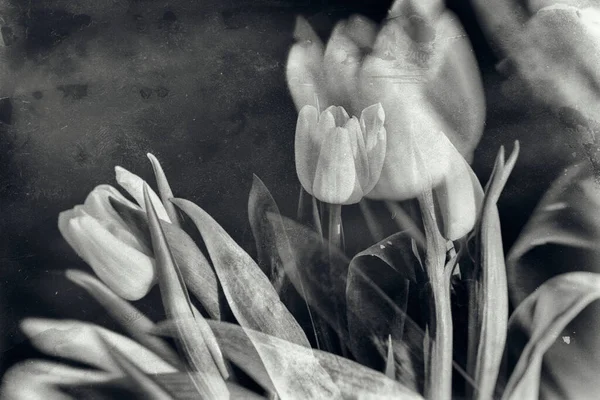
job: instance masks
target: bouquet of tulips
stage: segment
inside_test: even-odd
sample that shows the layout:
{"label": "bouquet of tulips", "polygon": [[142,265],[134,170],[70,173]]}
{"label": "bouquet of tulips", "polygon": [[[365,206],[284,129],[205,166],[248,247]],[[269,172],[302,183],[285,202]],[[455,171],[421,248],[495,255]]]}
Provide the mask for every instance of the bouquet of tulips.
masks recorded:
{"label": "bouquet of tulips", "polygon": [[[82,204],[60,214],[58,224],[63,237],[95,273],[68,269],[65,276],[92,296],[120,326],[121,333],[84,321],[31,318],[22,321],[21,327],[36,348],[50,358],[24,361],[12,367],[2,381],[1,396],[7,399],[133,398],[170,399],[478,399],[593,398],[599,348],[589,333],[567,335],[563,332],[600,296],[600,275],[575,266],[564,268],[564,274],[551,274],[536,251],[545,245],[582,252],[595,263],[600,245],[593,240],[600,231],[597,177],[589,165],[574,165],[551,187],[507,257],[504,253],[497,203],[519,157],[518,141],[508,157],[500,147],[490,178],[482,185],[468,164],[482,134],[485,115],[482,85],[469,43],[456,18],[437,1],[396,1],[381,26],[359,15],[338,23],[325,46],[306,20],[299,17],[287,64],[287,81],[298,112],[295,142],[295,163],[301,191],[296,218],[284,217],[266,186],[255,176],[248,203],[248,216],[256,244],[256,261],[212,217],[196,204],[175,195],[158,160],[149,153],[156,180],[157,193],[137,175],[116,166],[116,180],[126,195],[110,185],[98,185]],[[154,321],[135,306],[158,284],[165,317]],[[363,223],[344,222],[344,209],[358,203]],[[347,234],[361,237],[362,252],[347,254]],[[390,233],[378,210],[390,211],[396,224]],[[588,325],[597,326],[599,316],[588,313]]]}

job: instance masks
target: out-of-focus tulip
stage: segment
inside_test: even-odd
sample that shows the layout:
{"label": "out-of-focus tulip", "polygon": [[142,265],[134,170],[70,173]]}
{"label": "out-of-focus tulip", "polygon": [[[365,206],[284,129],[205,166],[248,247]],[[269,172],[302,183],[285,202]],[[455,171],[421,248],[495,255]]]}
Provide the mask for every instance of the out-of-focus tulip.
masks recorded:
{"label": "out-of-focus tulip", "polygon": [[[468,161],[481,136],[485,112],[483,93],[478,70],[469,42],[456,17],[444,8],[441,1],[404,0],[395,2],[380,29],[367,18],[356,16],[337,24],[325,48],[306,20],[298,18],[295,35],[298,41],[291,49],[287,65],[287,80],[296,106],[299,110],[307,104],[326,106],[333,104],[343,106],[354,116],[369,104],[381,103],[386,114],[387,147],[386,158],[379,181],[368,197],[395,200],[411,198],[441,183],[460,161],[453,154],[457,149]],[[423,157],[417,161],[419,152]]]}
{"label": "out-of-focus tulip", "polygon": [[[509,76],[506,88],[514,88],[516,93],[527,91],[550,106],[566,126],[575,130],[584,148],[591,144],[595,148],[594,137],[600,123],[600,8],[597,1],[583,0],[531,0],[523,3],[512,0],[501,0],[492,2],[476,0],[474,4],[484,27],[503,59],[499,66],[500,71]],[[600,166],[600,154],[595,149],[587,153],[593,162]]]}
{"label": "out-of-focus tulip", "polygon": [[[130,300],[141,299],[150,289],[155,281],[156,274],[152,252],[144,242],[136,236],[113,208],[109,201],[111,197],[134,208],[143,209],[143,190],[144,180],[120,167],[116,167],[117,182],[141,205],[135,204],[128,200],[116,189],[109,185],[99,185],[89,194],[84,203],[64,212],[60,213],[58,223],[61,234],[81,258],[89,264],[101,280],[121,297]],[[165,221],[170,222],[168,215],[158,196],[152,191],[151,197],[160,218]]]}
{"label": "out-of-focus tulip", "polygon": [[374,104],[364,109],[359,119],[354,116],[350,117],[343,107],[331,106],[319,115],[318,109],[308,104],[300,110],[296,131],[295,146],[295,154],[297,174],[305,190],[320,200],[332,204],[349,204],[356,203],[372,190],[380,176],[386,152],[386,131],[384,127],[385,115],[381,104]]}

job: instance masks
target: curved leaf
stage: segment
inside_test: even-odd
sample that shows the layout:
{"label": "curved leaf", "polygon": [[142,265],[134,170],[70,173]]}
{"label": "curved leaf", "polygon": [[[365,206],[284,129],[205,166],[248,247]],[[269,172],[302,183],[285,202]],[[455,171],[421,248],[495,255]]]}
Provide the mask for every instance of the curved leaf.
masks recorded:
{"label": "curved leaf", "polygon": [[178,356],[168,344],[162,340],[149,333],[156,325],[147,317],[127,301],[117,295],[99,280],[91,275],[81,271],[75,270],[67,270],[66,273],[67,278],[83,288],[106,309],[109,314],[138,342],[154,352],[170,363],[175,366],[179,366],[181,362]]}
{"label": "curved leaf", "polygon": [[274,213],[267,213],[267,217],[272,227],[278,253],[282,261],[285,272],[297,291],[319,314],[343,338],[348,338],[345,307],[346,280],[349,261],[341,251],[323,240],[322,236],[312,230],[290,219]]}
{"label": "curved leaf", "polygon": [[[205,256],[196,245],[192,238],[183,229],[164,221],[159,221],[171,248],[173,256],[180,269],[187,287],[202,304],[212,318],[220,319],[220,312],[218,286],[216,275]],[[127,225],[144,244],[150,249],[152,248],[151,238],[146,215],[142,210],[134,208],[111,197],[110,203]]]}
{"label": "curved leaf", "polygon": [[358,254],[351,261],[348,272],[346,296],[351,349],[358,361],[377,369],[382,369],[386,361],[390,362],[386,350],[388,346],[381,346],[389,340],[389,345],[394,351],[393,363],[397,379],[414,390],[421,390],[424,382],[423,347],[423,332],[407,314],[408,300],[421,311],[419,306],[420,288],[416,284],[418,279],[423,284],[423,276],[419,262],[413,252],[413,241],[411,233],[401,232],[386,238]]}
{"label": "curved leaf", "polygon": [[248,203],[248,213],[251,229],[256,243],[258,264],[268,277],[276,291],[280,293],[283,287],[285,280],[285,274],[281,259],[276,251],[274,233],[267,218],[267,213],[279,214],[279,210],[270,192],[260,178],[254,175],[252,187],[250,191]]}
{"label": "curved leaf", "polygon": [[128,383],[137,394],[145,399],[152,400],[173,400],[173,396],[151,377],[144,373],[128,356],[124,354],[104,340],[101,334],[97,334],[105,349],[128,379],[127,380]]}
{"label": "curved leaf", "polygon": [[200,232],[207,248],[224,292],[233,313],[238,321],[242,326],[261,331],[304,346],[311,347],[303,330],[282,302],[268,279],[251,257],[239,246],[211,216],[192,202],[182,199],[173,199],[174,204],[190,217]]}
{"label": "curved leaf", "polygon": [[195,313],[187,293],[186,287],[178,267],[172,255],[171,250],[163,231],[146,185],[144,189],[144,195],[145,205],[148,216],[148,223],[152,240],[152,247],[155,254],[157,271],[161,295],[166,313],[169,318],[179,319],[182,324],[176,324],[177,330],[177,337],[187,359],[193,369],[202,373],[201,375],[190,375],[196,385],[201,396],[210,399],[225,399],[230,397],[224,379],[228,377],[227,367],[213,333],[202,315]]}
{"label": "curved leaf", "polygon": [[473,286],[471,290],[470,309],[470,331],[468,368],[474,376],[476,390],[474,398],[479,399],[489,399],[493,396],[502,360],[506,337],[506,330],[508,318],[508,293],[506,271],[500,221],[497,206],[497,202],[512,171],[518,156],[520,147],[518,140],[508,160],[504,160],[504,147],[500,149],[492,175],[487,185],[478,233],[479,267],[475,269],[470,277]]}
{"label": "curved leaf", "polygon": [[[543,357],[547,350],[553,346],[567,325],[590,304],[600,298],[600,274],[585,272],[574,272],[557,276],[547,281],[521,303],[509,320],[509,337],[518,339],[509,341],[511,345],[510,351],[521,355],[506,387],[502,398],[508,400],[533,399],[539,396]],[[583,375],[576,386],[572,386],[566,391],[547,394],[543,398],[555,398],[590,399],[598,397],[596,389],[598,358],[592,366],[583,361],[592,361],[590,357],[581,352],[575,338],[572,343],[570,335],[568,340],[563,337],[563,341],[567,348],[577,354],[582,365],[575,369]],[[525,343],[519,338],[528,338]],[[552,364],[551,369],[558,366]]]}
{"label": "curved leaf", "polygon": [[[366,367],[348,359],[326,352],[314,349],[310,349],[261,333],[242,328],[236,325],[217,321],[209,321],[226,356],[246,372],[267,390],[271,390],[275,388],[274,380],[293,379],[295,374],[307,374],[313,378],[330,380],[338,388],[344,399],[389,399],[393,398],[408,399],[423,399],[420,395],[399,383],[389,378],[384,374]],[[166,334],[173,334],[174,321],[164,321],[157,324],[157,333]],[[264,364],[258,349],[269,355],[268,366]],[[280,367],[274,368],[278,365],[287,365],[289,369],[283,372]],[[316,360],[318,368],[314,374],[312,369]],[[285,376],[276,376],[280,374]]]}
{"label": "curved leaf", "polygon": [[[552,185],[542,199],[508,255],[507,262],[508,285],[512,302],[516,306],[545,281],[560,274],[579,271],[600,272],[600,187],[588,162],[568,167]],[[600,357],[600,337],[597,333],[600,329],[600,307],[595,304],[569,324],[570,345],[562,342],[550,348],[544,358],[541,390],[542,396],[552,397],[552,393],[562,394],[577,393],[583,388],[587,388],[591,394],[600,392],[600,382],[592,374],[597,368]]]}

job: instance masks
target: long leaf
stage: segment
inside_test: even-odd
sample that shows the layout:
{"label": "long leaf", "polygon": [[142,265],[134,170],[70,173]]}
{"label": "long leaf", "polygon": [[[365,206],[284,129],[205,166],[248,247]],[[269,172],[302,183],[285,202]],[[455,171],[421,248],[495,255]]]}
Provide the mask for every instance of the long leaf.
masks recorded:
{"label": "long leaf", "polygon": [[107,312],[139,343],[153,351],[174,366],[179,366],[181,362],[178,356],[168,344],[162,340],[149,333],[156,326],[153,322],[127,301],[118,296],[109,288],[96,278],[89,274],[78,270],[66,270],[66,277],[83,288],[106,309]]}
{"label": "long leaf", "polygon": [[129,384],[137,394],[145,399],[152,400],[173,400],[173,397],[158,383],[151,377],[145,373],[131,360],[127,356],[111,345],[103,338],[101,334],[98,334],[99,339],[103,344],[105,349],[126,376]]}
{"label": "long leaf", "polygon": [[[509,337],[521,338],[525,337],[529,339],[522,348],[516,346],[523,341],[515,340],[510,342],[513,347],[509,350],[521,355],[512,374],[506,387],[502,398],[507,400],[530,399],[538,398],[540,386],[543,357],[547,350],[553,346],[567,325],[590,304],[600,298],[600,274],[585,272],[574,272],[557,276],[547,281],[521,303],[509,320]],[[569,398],[576,399],[597,398],[594,382],[588,385],[584,383],[567,393],[556,393],[549,397],[556,398]],[[591,379],[597,379],[597,363],[596,368],[590,371],[586,371]],[[580,354],[583,361],[586,355]],[[565,343],[568,348],[570,343]]]}
{"label": "long leaf", "polygon": [[[168,243],[151,200],[146,186],[144,186],[144,194],[149,225],[155,256],[160,289],[166,313],[169,318],[180,318],[181,324],[177,324],[178,332],[177,337],[185,355],[193,370],[201,372],[201,375],[191,375],[192,379],[196,385],[201,396],[211,399],[224,399],[230,396],[223,377],[228,377],[228,372],[220,350],[212,332],[205,319],[198,313],[194,314],[181,274],[173,257]],[[197,323],[191,323],[192,319]]]}
{"label": "long leaf", "polygon": [[180,198],[172,201],[186,214],[190,217],[202,235],[225,295],[235,317],[242,326],[257,330],[305,346],[310,347],[307,337],[300,326],[282,302],[268,279],[251,257],[236,243],[214,219],[203,210],[192,202]]}
{"label": "long leaf", "polygon": [[297,291],[306,301],[333,329],[342,329],[336,333],[342,338],[348,339],[346,319],[346,307],[345,303],[346,283],[349,260],[340,250],[331,246],[317,233],[311,229],[278,214],[267,213],[267,217],[273,230],[273,236],[276,240],[276,246],[283,264],[285,272]]}
{"label": "long leaf", "polygon": [[9,369],[4,375],[0,389],[0,398],[7,400],[74,400],[75,398],[61,390],[62,387],[98,384],[103,384],[117,377],[118,373],[111,373],[97,370],[77,368],[51,361],[34,359],[20,362]]}
{"label": "long leaf", "polygon": [[515,164],[519,153],[519,144],[517,140],[513,151],[508,160],[504,162],[504,152],[502,148],[497,159],[495,172],[492,176],[485,196],[479,233],[479,239],[480,267],[471,278],[474,285],[479,289],[470,293],[476,297],[474,305],[476,309],[471,315],[476,319],[468,322],[474,324],[476,341],[469,343],[472,349],[476,349],[476,355],[471,354],[469,361],[475,364],[467,366],[474,374],[476,391],[473,396],[477,399],[488,399],[493,396],[502,361],[503,351],[506,340],[506,330],[508,318],[508,291],[500,222],[497,206],[497,202]]}
{"label": "long leaf", "polygon": [[176,372],[176,368],[151,351],[128,338],[93,324],[72,320],[58,320],[35,318],[28,318],[21,323],[21,328],[25,334],[31,341],[32,345],[40,351],[49,355],[82,363],[110,372],[120,371],[119,366],[107,355],[103,344],[99,341],[96,333],[100,332],[107,342],[131,358],[139,368],[148,373],[169,373]]}
{"label": "long leaf", "polygon": [[[314,366],[315,359],[319,365],[318,374],[327,373],[320,378],[328,376],[341,393],[344,399],[389,399],[393,398],[408,399],[423,399],[419,394],[378,372],[348,359],[326,352],[297,345],[278,338],[230,324],[218,321],[209,321],[227,357],[234,362],[267,390],[274,388],[274,381],[284,379],[276,375],[282,374],[286,375],[305,374],[315,377],[310,366]],[[270,361],[271,365],[288,365],[289,370],[283,371],[279,368],[272,369],[264,364],[257,349],[266,350],[273,357]],[[174,326],[174,321],[165,321],[157,324],[157,332],[163,334],[173,334]],[[256,349],[248,351],[253,345]]]}
{"label": "long leaf", "polygon": [[[173,256],[180,269],[187,287],[202,304],[212,318],[220,319],[218,284],[215,273],[206,258],[198,248],[191,237],[184,231],[176,226],[164,221],[160,221],[165,235],[171,248]],[[151,238],[146,215],[142,210],[134,208],[111,197],[110,203],[127,225],[145,244],[148,248],[152,248]]]}
{"label": "long leaf", "polygon": [[267,217],[267,213],[272,213],[279,214],[279,210],[270,192],[260,178],[254,175],[252,187],[250,191],[248,203],[248,213],[251,229],[256,243],[258,264],[268,277],[276,291],[280,294],[285,282],[285,272],[280,258],[275,250],[275,239]]}
{"label": "long leaf", "polygon": [[178,214],[176,209],[170,201],[174,196],[163,169],[157,158],[153,154],[149,153],[147,155],[152,165],[157,183],[157,185],[162,203],[171,221],[171,223],[177,227],[181,227]]}

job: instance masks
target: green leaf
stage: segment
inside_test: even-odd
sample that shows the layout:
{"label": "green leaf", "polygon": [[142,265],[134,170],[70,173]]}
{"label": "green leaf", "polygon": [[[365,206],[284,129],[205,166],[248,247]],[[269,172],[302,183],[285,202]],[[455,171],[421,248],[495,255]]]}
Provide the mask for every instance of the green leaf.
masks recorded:
{"label": "green leaf", "polygon": [[254,175],[252,187],[250,191],[248,203],[248,213],[251,229],[256,243],[258,264],[268,277],[276,291],[280,294],[285,282],[285,272],[280,257],[276,251],[276,247],[274,233],[267,218],[267,213],[280,214],[279,210],[271,194],[260,178]]}
{"label": "green leaf", "polygon": [[157,272],[162,299],[167,316],[178,320],[177,329],[177,337],[184,353],[193,370],[201,372],[201,375],[191,375],[201,396],[211,399],[221,399],[230,397],[224,379],[228,377],[227,368],[220,349],[212,332],[206,321],[200,313],[194,313],[182,276],[174,259],[155,210],[148,193],[147,186],[144,186],[144,193],[146,208],[148,215],[148,223],[152,239],[152,247],[155,253]]}
{"label": "green leaf", "polygon": [[174,196],[165,174],[159,161],[152,153],[148,153],[147,156],[151,162],[154,172],[161,200],[170,219],[174,226],[181,228],[178,214],[176,209],[170,201]]}
{"label": "green leaf", "polygon": [[340,250],[330,245],[317,233],[311,229],[278,214],[267,213],[267,217],[271,224],[278,252],[286,274],[297,291],[305,300],[332,328],[336,329],[341,338],[348,338],[346,318],[346,282],[349,260]]}
{"label": "green leaf", "polygon": [[472,283],[477,289],[472,289],[470,306],[474,308],[469,315],[473,318],[469,323],[472,329],[469,346],[469,361],[468,369],[474,376],[475,387],[474,398],[479,399],[488,399],[493,397],[502,360],[504,347],[506,340],[506,330],[508,318],[508,290],[500,221],[497,206],[497,202],[515,164],[519,153],[519,142],[517,141],[509,158],[505,163],[503,147],[499,152],[494,170],[487,186],[478,234],[479,268],[475,268],[470,278]]}
{"label": "green leaf", "polygon": [[[171,393],[173,393],[177,400],[198,400],[198,394],[189,375],[185,373],[172,373],[170,374],[159,374],[151,376]],[[232,382],[226,381],[230,394],[230,399],[256,400],[265,399],[266,398]]]}
{"label": "green leaf", "polygon": [[[280,382],[284,382],[289,379],[305,382],[309,378],[319,380],[324,379],[333,383],[339,390],[344,399],[389,399],[393,398],[410,399],[423,399],[420,395],[380,373],[348,359],[326,352],[297,345],[281,339],[224,322],[210,320],[209,322],[226,356],[247,373],[267,390],[271,390]],[[174,321],[164,321],[157,324],[157,333],[172,334],[174,329]],[[267,363],[263,362],[263,354],[268,354]],[[317,387],[323,386],[325,381],[321,381]],[[296,395],[292,393],[293,398],[303,398]]]}
{"label": "green leaf", "polygon": [[390,339],[394,350],[396,376],[399,381],[414,390],[421,390],[424,382],[423,337],[422,329],[408,316],[407,311],[409,298],[417,309],[417,313],[421,312],[419,296],[425,285],[423,273],[418,260],[413,253],[413,236],[406,232],[401,232],[384,239],[355,256],[349,265],[346,296],[351,349],[358,361],[373,368],[382,370],[384,363],[388,360],[385,343]]}
{"label": "green leaf", "polygon": [[[507,260],[507,273],[511,299],[515,307],[544,282],[560,274],[579,271],[600,272],[600,187],[589,164],[585,163],[566,168],[565,172],[555,181],[539,203],[521,234],[510,251]],[[571,322],[566,333],[570,338],[570,345],[562,342],[550,348],[544,358],[541,389],[541,396],[568,396],[572,393],[581,394],[584,389],[590,393],[600,393],[600,383],[595,374],[600,356],[600,306],[594,304]]]}
{"label": "green leaf", "polygon": [[203,210],[192,202],[180,198],[172,201],[186,214],[190,217],[200,232],[205,243],[227,300],[235,317],[242,326],[261,331],[304,346],[311,347],[303,330],[282,302],[268,279],[251,257],[236,243],[214,219]]}
{"label": "green leaf", "polygon": [[126,375],[128,383],[137,394],[145,399],[154,400],[173,400],[173,397],[158,383],[150,376],[144,373],[140,368],[136,366],[134,362],[103,338],[101,334],[97,334],[99,339],[104,345],[105,349],[119,367],[122,372]]}
{"label": "green leaf", "polygon": [[[161,226],[171,248],[173,256],[180,269],[187,287],[201,303],[211,317],[220,320],[220,312],[218,286],[216,275],[206,258],[189,235],[177,226],[161,220]],[[142,210],[134,208],[115,199],[110,197],[110,203],[134,234],[143,241],[148,248],[152,248],[151,238],[146,215]]]}
{"label": "green leaf", "polygon": [[127,301],[117,295],[99,280],[90,274],[76,270],[67,270],[66,273],[67,278],[83,288],[106,309],[106,310],[127,332],[132,338],[149,349],[153,351],[174,366],[180,366],[181,362],[178,356],[168,344],[162,340],[149,333],[156,326],[153,322]]}
{"label": "green leaf", "polygon": [[[509,338],[517,338],[508,342],[512,345],[509,350],[521,356],[506,386],[502,399],[512,400],[538,398],[540,387],[543,357],[547,350],[553,346],[567,325],[590,304],[600,298],[600,274],[585,272],[573,272],[557,276],[547,281],[521,303],[509,320]],[[568,392],[555,392],[549,398],[569,398],[573,399],[592,398],[598,393],[593,391],[596,386],[593,381],[587,384],[582,382],[579,386],[570,388]],[[592,361],[589,357],[577,351],[578,342],[562,337],[566,349],[571,349],[579,354],[582,365],[578,370],[588,368],[593,365],[586,365],[588,361]],[[591,378],[597,374],[597,360],[589,372]],[[556,365],[551,365],[550,368],[561,368]],[[520,338],[527,338],[526,343]]]}

